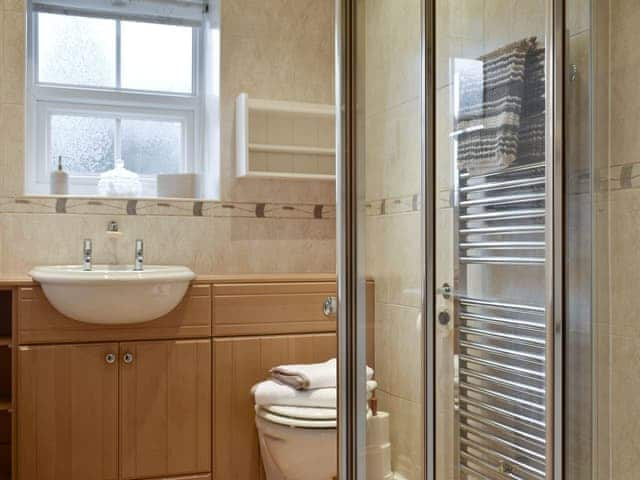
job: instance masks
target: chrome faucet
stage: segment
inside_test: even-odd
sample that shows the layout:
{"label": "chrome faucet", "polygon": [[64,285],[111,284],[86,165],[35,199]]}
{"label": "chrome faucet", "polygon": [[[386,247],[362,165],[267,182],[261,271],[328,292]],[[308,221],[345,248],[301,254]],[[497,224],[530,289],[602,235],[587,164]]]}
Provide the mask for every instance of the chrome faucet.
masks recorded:
{"label": "chrome faucet", "polygon": [[83,249],[83,271],[92,271],[92,243],[91,239],[85,239]]}
{"label": "chrome faucet", "polygon": [[143,271],[144,253],[143,240],[138,238],[135,242],[135,252],[134,271]]}

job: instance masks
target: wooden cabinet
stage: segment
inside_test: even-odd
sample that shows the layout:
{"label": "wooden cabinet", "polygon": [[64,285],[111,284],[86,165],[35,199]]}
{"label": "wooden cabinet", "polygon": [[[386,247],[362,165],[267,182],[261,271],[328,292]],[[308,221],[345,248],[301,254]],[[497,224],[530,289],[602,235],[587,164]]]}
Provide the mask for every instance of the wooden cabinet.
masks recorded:
{"label": "wooden cabinet", "polygon": [[250,390],[253,385],[267,378],[271,367],[285,363],[303,363],[324,361],[336,356],[337,340],[334,333],[326,334],[294,335],[214,339],[214,414],[213,473],[214,479],[257,480],[261,478],[262,471],[257,434],[254,419],[254,402]]}
{"label": "wooden cabinet", "polygon": [[151,478],[159,479],[191,474],[204,474],[186,478],[205,479],[210,470],[211,442],[211,341],[206,339],[100,344],[20,347],[18,360],[19,372],[18,406],[19,416],[18,443],[18,478],[28,480],[103,480]]}
{"label": "wooden cabinet", "polygon": [[[277,364],[319,362],[336,356],[336,317],[322,314],[323,299],[336,293],[336,284],[330,275],[254,276],[219,278],[191,285],[181,305],[162,318],[142,324],[103,326],[83,323],[64,317],[51,306],[39,285],[17,285],[13,291],[13,332],[5,333],[0,322],[0,345],[16,342],[15,357],[14,400],[5,402],[7,422],[2,420],[3,394],[13,378],[3,374],[3,352],[0,347],[0,480],[5,470],[3,455],[11,456],[11,450],[2,450],[3,438],[17,437],[14,480],[255,480],[264,479],[254,419],[254,405],[250,387],[268,377],[268,370]],[[368,335],[372,352],[372,329]],[[0,318],[2,314],[2,299],[0,295]]]}
{"label": "wooden cabinet", "polygon": [[17,293],[17,325],[18,340],[20,344],[46,344],[142,340],[211,337],[211,285],[191,285],[182,301],[173,311],[162,317],[149,322],[124,325],[94,325],[73,320],[59,313],[47,300],[41,287],[37,286],[18,288]]}
{"label": "wooden cabinet", "polygon": [[[118,470],[117,432],[118,392],[118,343],[103,344],[20,347],[18,354],[19,373],[18,388],[18,478],[27,480],[117,480]],[[113,355],[114,363],[107,362],[107,355]]]}
{"label": "wooden cabinet", "polygon": [[210,471],[211,401],[211,340],[186,340],[182,341],[158,341],[121,343],[120,388],[120,442],[121,478],[128,479],[161,477]]}

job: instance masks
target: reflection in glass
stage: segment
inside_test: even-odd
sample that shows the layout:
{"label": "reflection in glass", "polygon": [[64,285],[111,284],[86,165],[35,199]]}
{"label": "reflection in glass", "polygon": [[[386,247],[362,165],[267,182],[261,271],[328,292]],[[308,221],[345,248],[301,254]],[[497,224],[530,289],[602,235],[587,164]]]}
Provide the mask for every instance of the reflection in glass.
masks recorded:
{"label": "reflection in glass", "polygon": [[115,119],[85,116],[63,115],[52,115],[50,119],[51,145],[51,160],[53,169],[57,168],[57,156],[62,156],[65,170],[73,174],[96,174],[114,168],[114,152],[116,123]]}
{"label": "reflection in glass", "polygon": [[42,13],[38,13],[38,20],[38,81],[46,83],[103,87],[116,87],[116,24],[114,20]]}

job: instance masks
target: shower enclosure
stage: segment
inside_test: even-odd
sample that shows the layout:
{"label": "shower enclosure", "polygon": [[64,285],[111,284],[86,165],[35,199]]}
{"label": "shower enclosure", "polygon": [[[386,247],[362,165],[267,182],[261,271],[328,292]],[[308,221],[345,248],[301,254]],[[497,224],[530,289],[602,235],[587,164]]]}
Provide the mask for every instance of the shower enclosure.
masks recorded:
{"label": "shower enclosure", "polygon": [[[340,479],[559,479],[563,468],[563,304],[565,208],[563,136],[565,25],[564,2],[557,0],[345,0],[337,2],[339,142],[338,184],[340,347]],[[377,409],[387,415],[391,448],[389,469],[377,436],[384,421],[367,409],[366,364],[376,367]],[[366,295],[368,279],[376,285],[373,300]]]}

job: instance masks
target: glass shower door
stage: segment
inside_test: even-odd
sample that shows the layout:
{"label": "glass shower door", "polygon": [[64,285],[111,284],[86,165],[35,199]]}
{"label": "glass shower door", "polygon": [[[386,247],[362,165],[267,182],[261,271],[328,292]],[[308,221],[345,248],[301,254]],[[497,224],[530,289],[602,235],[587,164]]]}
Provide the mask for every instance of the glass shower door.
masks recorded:
{"label": "glass shower door", "polygon": [[435,401],[436,479],[494,479],[513,478],[529,480],[553,478],[554,448],[559,445],[554,436],[554,402],[560,398],[554,388],[555,369],[561,358],[554,358],[556,343],[554,309],[554,223],[561,211],[554,192],[555,159],[551,120],[554,116],[551,74],[554,60],[554,32],[547,31],[554,14],[553,2],[506,0],[436,0],[435,33],[436,64],[435,71],[435,203],[436,217],[435,244],[436,284],[441,288],[435,296],[437,323],[435,337],[436,390]]}
{"label": "glass shower door", "polygon": [[422,174],[423,159],[422,146],[422,0],[355,0],[341,2],[342,51],[341,66],[344,73],[340,94],[344,113],[341,131],[343,160],[338,176],[340,202],[339,209],[340,287],[339,291],[341,359],[340,365],[341,387],[340,430],[341,479],[376,480],[422,480],[424,476],[424,380],[426,375],[424,357],[423,275],[424,269],[423,243]]}

